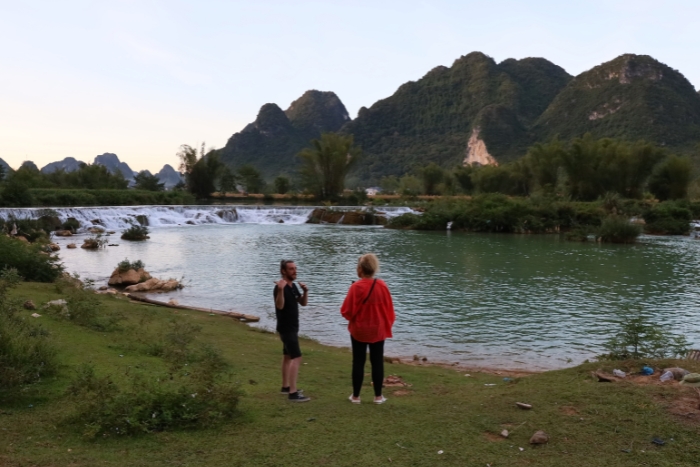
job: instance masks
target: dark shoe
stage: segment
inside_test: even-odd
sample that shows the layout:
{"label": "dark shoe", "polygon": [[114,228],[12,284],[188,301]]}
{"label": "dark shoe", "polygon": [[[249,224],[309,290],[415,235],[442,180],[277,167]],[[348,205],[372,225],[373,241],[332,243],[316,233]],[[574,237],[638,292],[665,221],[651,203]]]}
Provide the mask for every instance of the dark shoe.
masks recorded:
{"label": "dark shoe", "polygon": [[[281,394],[285,395],[289,395],[290,393],[290,388],[288,387],[282,387],[280,393]],[[297,392],[303,393],[303,389],[298,389]]]}
{"label": "dark shoe", "polygon": [[288,399],[291,402],[306,402],[310,400],[310,398],[305,396],[299,391],[297,391],[297,392],[289,394]]}

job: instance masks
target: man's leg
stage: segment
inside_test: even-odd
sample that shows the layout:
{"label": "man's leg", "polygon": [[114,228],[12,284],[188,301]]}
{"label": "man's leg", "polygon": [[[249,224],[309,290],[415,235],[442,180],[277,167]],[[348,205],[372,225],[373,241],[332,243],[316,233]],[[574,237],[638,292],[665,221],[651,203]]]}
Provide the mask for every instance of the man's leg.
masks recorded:
{"label": "man's leg", "polygon": [[367,344],[356,340],[351,336],[353,360],[352,367],[353,397],[359,398],[364,376],[364,369],[366,360]]}
{"label": "man's leg", "polygon": [[289,383],[289,369],[291,361],[290,355],[283,355],[282,368],[282,388],[288,388],[290,384]]}
{"label": "man's leg", "polygon": [[297,392],[297,380],[299,369],[302,359],[302,357],[292,358],[290,357],[288,368],[288,374],[289,390],[290,394]]}

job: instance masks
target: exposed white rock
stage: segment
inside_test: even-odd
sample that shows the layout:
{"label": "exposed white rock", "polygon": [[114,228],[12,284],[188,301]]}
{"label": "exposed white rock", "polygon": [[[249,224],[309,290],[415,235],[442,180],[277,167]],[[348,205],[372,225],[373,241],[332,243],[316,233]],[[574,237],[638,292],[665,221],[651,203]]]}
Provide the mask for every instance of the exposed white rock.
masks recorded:
{"label": "exposed white rock", "polygon": [[479,138],[481,128],[476,126],[473,130],[467,145],[466,156],[463,162],[463,166],[476,165],[498,165],[498,164],[494,157],[489,154],[485,142]]}

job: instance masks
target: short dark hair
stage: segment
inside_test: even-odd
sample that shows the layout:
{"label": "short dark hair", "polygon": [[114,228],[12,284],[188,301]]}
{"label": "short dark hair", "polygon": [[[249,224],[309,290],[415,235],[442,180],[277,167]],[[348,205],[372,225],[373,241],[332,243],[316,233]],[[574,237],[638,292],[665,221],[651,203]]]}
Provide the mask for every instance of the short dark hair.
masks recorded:
{"label": "short dark hair", "polygon": [[280,265],[280,272],[282,272],[286,271],[286,268],[288,264],[292,264],[295,262],[292,260],[281,260]]}

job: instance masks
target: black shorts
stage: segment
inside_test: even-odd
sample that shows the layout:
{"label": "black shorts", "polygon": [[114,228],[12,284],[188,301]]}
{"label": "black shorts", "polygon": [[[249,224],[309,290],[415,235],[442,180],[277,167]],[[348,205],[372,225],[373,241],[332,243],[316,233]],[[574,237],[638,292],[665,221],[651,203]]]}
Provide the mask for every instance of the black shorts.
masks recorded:
{"label": "black shorts", "polygon": [[286,333],[279,332],[280,339],[283,344],[283,355],[288,355],[292,359],[298,358],[302,356],[299,344],[298,336],[298,332],[284,332]]}

